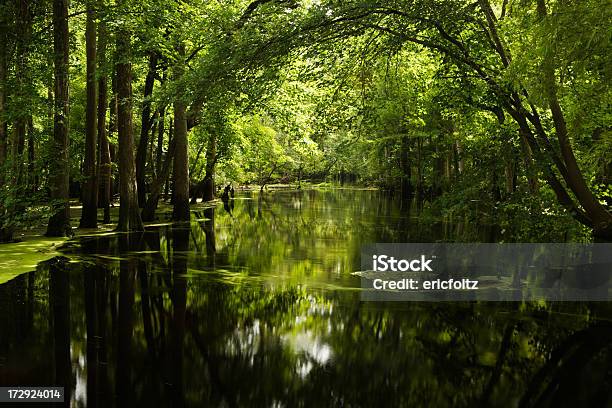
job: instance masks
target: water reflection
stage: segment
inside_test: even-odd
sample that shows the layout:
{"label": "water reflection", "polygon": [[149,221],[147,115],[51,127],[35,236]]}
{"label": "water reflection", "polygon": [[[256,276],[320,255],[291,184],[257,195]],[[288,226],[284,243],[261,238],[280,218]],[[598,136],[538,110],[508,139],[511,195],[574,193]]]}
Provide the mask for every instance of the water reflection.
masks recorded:
{"label": "water reflection", "polygon": [[361,243],[441,240],[486,241],[495,237],[495,229],[422,222],[415,210],[372,191],[339,190],[283,192],[237,196],[230,211],[221,207],[196,210],[190,225],[152,227],[142,234],[83,237],[66,249],[66,255],[42,264],[34,271],[0,286],[0,385],[64,385],[74,406],[449,406],[547,406],[606,405],[609,401],[612,328],[607,322],[612,315],[608,303],[520,304],[516,303],[388,304],[359,302],[359,279],[349,273],[358,269]]}

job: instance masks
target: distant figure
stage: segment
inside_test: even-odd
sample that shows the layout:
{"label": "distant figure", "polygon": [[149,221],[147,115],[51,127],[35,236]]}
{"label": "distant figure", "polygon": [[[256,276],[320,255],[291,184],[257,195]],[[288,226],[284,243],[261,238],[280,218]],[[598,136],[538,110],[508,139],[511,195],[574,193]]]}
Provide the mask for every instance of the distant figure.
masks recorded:
{"label": "distant figure", "polygon": [[235,195],[235,191],[233,187],[234,186],[230,186],[230,195],[233,199]]}
{"label": "distant figure", "polygon": [[221,197],[222,201],[225,203],[229,201],[231,186],[228,184],[224,189],[223,193]]}

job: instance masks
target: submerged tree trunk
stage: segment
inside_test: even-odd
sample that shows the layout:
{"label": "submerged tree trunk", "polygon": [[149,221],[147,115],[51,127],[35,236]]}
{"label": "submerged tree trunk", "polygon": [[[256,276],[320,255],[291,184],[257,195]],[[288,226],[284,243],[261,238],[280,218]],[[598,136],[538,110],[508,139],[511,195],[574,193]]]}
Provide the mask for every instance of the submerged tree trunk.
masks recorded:
{"label": "submerged tree trunk", "polygon": [[50,261],[49,268],[49,286],[50,322],[52,327],[54,351],[53,355],[55,366],[55,370],[53,383],[65,388],[65,392],[64,398],[70,401],[70,396],[74,380],[71,366],[70,335],[71,331],[70,296],[70,284],[67,259],[63,257],[58,257]]}
{"label": "submerged tree trunk", "polygon": [[137,150],[136,161],[136,176],[138,192],[138,202],[140,207],[144,206],[146,199],[146,179],[145,174],[146,172],[147,152],[149,131],[152,123],[151,114],[151,97],[153,90],[157,68],[157,64],[158,54],[154,51],[149,51],[149,67],[145,81],[143,99],[143,104],[141,118],[141,129],[140,138]]}
{"label": "submerged tree trunk", "polygon": [[[106,58],[107,38],[106,23],[101,22],[99,26],[98,37],[98,70],[99,74],[98,87],[97,123],[99,144],[98,176],[99,186],[98,206],[104,210],[103,223],[110,223],[111,180],[111,164],[110,149],[106,127],[107,96],[108,78],[106,72]],[[102,0],[99,6],[104,7],[104,1]]]}
{"label": "submerged tree trunk", "polygon": [[181,255],[189,250],[189,246],[190,230],[183,228],[178,228],[173,231],[173,236],[172,245],[173,249],[171,262],[172,268],[172,299],[173,309],[170,351],[172,364],[171,371],[172,385],[170,391],[171,398],[174,407],[185,407],[184,374],[184,351],[187,303],[187,282],[185,275],[187,272],[187,257]]}
{"label": "submerged tree trunk", "polygon": [[124,25],[117,33],[117,62],[116,66],[117,84],[118,108],[117,121],[118,127],[120,194],[120,205],[118,231],[140,231],[144,229],[140,214],[137,198],[137,192],[134,156],[134,144],[132,114],[132,95],[131,48],[131,34]]}
{"label": "submerged tree trunk", "polygon": [[70,211],[68,199],[69,185],[68,147],[69,142],[68,135],[69,84],[68,79],[69,55],[68,10],[68,0],[53,0],[54,63],[55,79],[54,102],[54,129],[53,136],[50,142],[50,148],[49,179],[50,191],[52,200],[53,214],[49,220],[46,236],[63,236],[72,234],[70,223]]}
{"label": "submerged tree trunk", "polygon": [[[134,389],[132,370],[132,350],[134,331],[135,278],[137,271],[137,259],[129,258],[126,260],[120,260],[119,273],[119,293],[117,305],[118,310],[117,323],[117,361],[115,377],[116,379],[116,395],[118,406],[127,407],[135,405],[133,388]],[[125,234],[119,238],[120,251],[130,251],[142,249],[133,243],[134,237],[129,234]],[[121,130],[121,118],[119,124]]]}
{"label": "submerged tree trunk", "polygon": [[97,197],[98,193],[97,186],[96,157],[97,135],[97,101],[96,66],[96,28],[94,4],[94,0],[87,1],[86,40],[86,77],[86,121],[84,165],[84,176],[83,201],[82,213],[80,223],[81,228],[97,228]]}

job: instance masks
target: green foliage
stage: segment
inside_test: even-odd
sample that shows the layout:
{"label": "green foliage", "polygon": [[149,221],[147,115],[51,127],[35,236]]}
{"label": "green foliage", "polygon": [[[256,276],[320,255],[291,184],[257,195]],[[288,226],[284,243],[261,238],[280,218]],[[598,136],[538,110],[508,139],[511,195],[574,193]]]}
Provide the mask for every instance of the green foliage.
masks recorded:
{"label": "green foliage", "polygon": [[[119,62],[130,62],[133,71],[134,127],[147,129],[140,116],[147,103],[155,116],[152,128],[165,124],[159,143],[154,136],[145,172],[149,187],[167,153],[174,104],[178,99],[186,104],[189,124],[189,154],[192,186],[199,185],[206,175],[214,175],[218,183],[241,183],[350,182],[423,197],[441,215],[471,214],[475,202],[481,215],[496,217],[506,205],[510,213],[522,207],[526,214],[559,212],[543,172],[549,167],[578,208],[585,205],[563,178],[564,168],[557,132],[559,125],[552,120],[549,97],[553,90],[567,124],[569,143],[588,187],[600,202],[610,206],[612,135],[610,39],[609,32],[610,10],[599,0],[579,2],[545,1],[546,13],[542,13],[535,0],[519,3],[410,0],[388,2],[360,1],[203,1],[126,0],[117,5],[103,2],[96,9],[98,23],[108,28],[107,62],[96,75],[111,75]],[[12,136],[20,123],[28,122],[27,138],[36,146],[34,164],[23,153],[18,167],[36,175],[36,183],[28,180],[24,191],[47,192],[49,155],[47,145],[52,132],[52,57],[48,5],[31,1],[28,24],[20,24],[15,2],[1,6],[3,32],[18,32],[19,36],[7,36],[6,105],[2,115]],[[70,179],[73,185],[83,181],[81,174],[84,147],[85,97],[84,0],[71,4],[70,71]],[[4,210],[5,224],[18,229],[31,224],[29,212],[43,199],[33,193],[17,205],[30,210],[15,215]],[[118,27],[127,29],[134,45],[127,61],[116,61],[114,45]],[[523,115],[543,156],[539,156],[519,133],[518,112]],[[143,97],[151,54],[158,57],[152,96]],[[3,209],[14,205],[22,191],[2,192]],[[538,195],[530,204],[516,199],[528,193]],[[11,157],[15,142],[10,135],[7,145]]]}
{"label": "green foliage", "polygon": [[[38,227],[44,223],[48,217],[51,211],[51,203],[41,204],[46,201],[42,192],[33,192],[31,186],[18,180],[13,167],[13,163],[9,162],[4,166],[0,166],[0,179],[4,180],[0,184],[0,237],[4,235],[2,232],[12,232],[28,230]],[[21,179],[26,178],[27,174],[21,174]],[[10,235],[4,238],[10,238]]]}
{"label": "green foliage", "polygon": [[271,127],[266,125],[260,117],[254,117],[244,120],[241,124],[243,158],[245,162],[246,176],[247,180],[258,183],[262,187],[271,181],[275,173],[279,173],[293,160],[287,154],[280,138],[280,134]]}

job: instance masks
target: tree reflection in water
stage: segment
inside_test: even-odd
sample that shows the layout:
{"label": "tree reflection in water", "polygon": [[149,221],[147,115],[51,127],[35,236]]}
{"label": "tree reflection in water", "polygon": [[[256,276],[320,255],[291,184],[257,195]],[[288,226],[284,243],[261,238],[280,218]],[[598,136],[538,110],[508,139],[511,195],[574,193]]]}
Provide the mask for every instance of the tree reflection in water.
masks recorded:
{"label": "tree reflection in water", "polygon": [[232,212],[211,208],[196,210],[192,224],[151,227],[144,233],[83,237],[64,250],[67,255],[39,265],[38,269],[0,286],[0,385],[64,385],[75,406],[114,406],[547,406],[606,405],[609,401],[612,328],[606,323],[611,315],[608,303],[519,304],[493,303],[360,303],[358,278],[349,273],[358,269],[360,245],[369,242],[485,241],[495,239],[495,228],[423,222],[413,208],[372,191],[278,192],[266,197],[242,195],[235,199]]}

